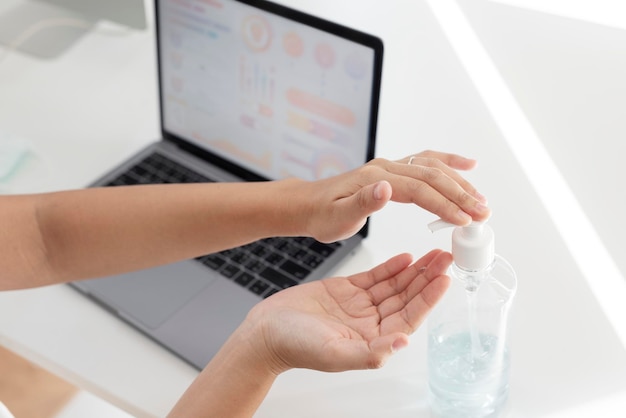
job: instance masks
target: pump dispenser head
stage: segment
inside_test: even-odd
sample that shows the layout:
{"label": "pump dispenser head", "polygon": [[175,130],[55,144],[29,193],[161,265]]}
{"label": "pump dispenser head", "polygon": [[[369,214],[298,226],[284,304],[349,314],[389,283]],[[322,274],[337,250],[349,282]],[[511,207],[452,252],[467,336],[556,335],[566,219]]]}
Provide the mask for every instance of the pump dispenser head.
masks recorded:
{"label": "pump dispenser head", "polygon": [[435,232],[443,228],[454,227],[452,238],[452,253],[455,265],[463,269],[469,271],[479,271],[488,267],[493,261],[495,257],[494,234],[493,230],[484,222],[473,222],[469,225],[462,227],[454,225],[440,219],[429,224],[428,226],[431,231]]}

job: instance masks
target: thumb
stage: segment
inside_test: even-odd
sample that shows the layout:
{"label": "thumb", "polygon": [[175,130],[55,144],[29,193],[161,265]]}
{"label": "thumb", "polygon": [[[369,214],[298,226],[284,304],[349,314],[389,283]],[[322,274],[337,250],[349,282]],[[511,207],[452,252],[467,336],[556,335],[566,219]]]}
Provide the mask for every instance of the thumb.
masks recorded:
{"label": "thumb", "polygon": [[370,353],[367,368],[379,368],[383,366],[389,357],[399,350],[407,346],[409,342],[407,334],[402,333],[395,333],[378,337],[370,342],[369,349],[370,347]]}
{"label": "thumb", "polygon": [[392,186],[386,181],[380,181],[364,187],[353,197],[357,199],[361,215],[368,216],[377,211],[383,208],[390,199],[392,194]]}
{"label": "thumb", "polygon": [[[344,239],[353,235],[366,223],[366,219],[373,213],[384,207],[387,202],[391,199],[392,189],[390,184],[386,181],[381,181],[365,186],[350,196],[341,200],[339,207],[339,213],[342,217],[343,221],[347,222],[344,228],[339,231],[335,228],[332,232],[334,233],[332,240]],[[338,234],[343,232],[343,235]]]}

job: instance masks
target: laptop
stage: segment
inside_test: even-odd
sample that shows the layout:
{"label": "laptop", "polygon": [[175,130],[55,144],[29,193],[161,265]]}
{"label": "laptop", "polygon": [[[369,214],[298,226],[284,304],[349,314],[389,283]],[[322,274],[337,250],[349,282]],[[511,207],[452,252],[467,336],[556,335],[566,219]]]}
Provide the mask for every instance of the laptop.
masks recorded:
{"label": "laptop", "polygon": [[[358,167],[373,158],[382,68],[383,44],[379,38],[267,1],[255,0],[156,0],[158,67],[162,138],[122,163],[91,185],[96,187],[154,183],[251,181],[269,181],[289,177],[298,177],[311,180],[327,177]],[[198,369],[205,366],[256,303],[285,288],[325,277],[367,237],[367,223],[358,234],[339,243],[323,244],[307,237],[276,237],[169,265],[116,276],[77,282],[71,285]]]}

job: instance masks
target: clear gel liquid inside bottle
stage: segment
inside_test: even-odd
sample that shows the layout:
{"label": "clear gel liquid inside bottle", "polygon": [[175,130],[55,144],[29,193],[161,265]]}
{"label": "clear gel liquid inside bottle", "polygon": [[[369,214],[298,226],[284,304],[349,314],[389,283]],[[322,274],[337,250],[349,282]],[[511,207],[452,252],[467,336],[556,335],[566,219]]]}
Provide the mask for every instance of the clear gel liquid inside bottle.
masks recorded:
{"label": "clear gel liquid inside bottle", "polygon": [[[507,325],[510,308],[517,286],[516,275],[509,263],[494,252],[494,234],[490,227],[482,223],[474,223],[466,227],[455,227],[452,238],[452,252],[454,261],[450,268],[451,285],[446,294],[431,313],[428,320],[428,362],[431,411],[435,418],[484,418],[501,417],[508,401],[510,357],[507,341]],[[429,225],[433,231],[454,225],[438,221]]]}

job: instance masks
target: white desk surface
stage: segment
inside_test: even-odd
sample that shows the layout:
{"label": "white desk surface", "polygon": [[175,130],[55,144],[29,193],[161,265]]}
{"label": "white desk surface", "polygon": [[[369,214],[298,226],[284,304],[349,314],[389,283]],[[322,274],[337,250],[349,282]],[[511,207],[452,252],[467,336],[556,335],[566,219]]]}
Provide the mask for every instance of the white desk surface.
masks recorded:
{"label": "white desk surface", "polygon": [[[480,166],[466,176],[488,197],[494,213],[491,223],[497,235],[497,251],[511,262],[519,275],[519,289],[511,324],[512,373],[511,378],[511,417],[622,416],[626,402],[626,349],[614,331],[625,324],[611,324],[591,292],[586,278],[581,274],[545,210],[458,61],[426,4],[418,0],[390,2],[383,19],[377,12],[381,2],[367,1],[295,0],[290,3],[317,14],[380,35],[386,42],[386,50],[377,155],[396,159],[425,148],[451,151],[478,158]],[[0,132],[28,141],[34,154],[12,178],[0,184],[4,193],[30,192],[83,187],[115,162],[157,137],[158,124],[153,33],[149,31],[113,36],[98,29],[57,60],[43,61],[14,53],[0,64]],[[63,286],[0,293],[0,343],[139,417],[164,416],[198,372],[68,287]],[[382,370],[331,374],[296,369],[280,377],[257,413],[258,417],[296,416],[301,417],[428,417],[425,327],[412,337],[410,346],[396,355]],[[449,234],[432,235],[424,225],[435,218],[421,209],[391,203],[373,218],[370,238],[335,273],[346,274],[366,269],[405,250],[420,256],[435,246],[448,248]],[[353,13],[367,9],[373,13]]]}

